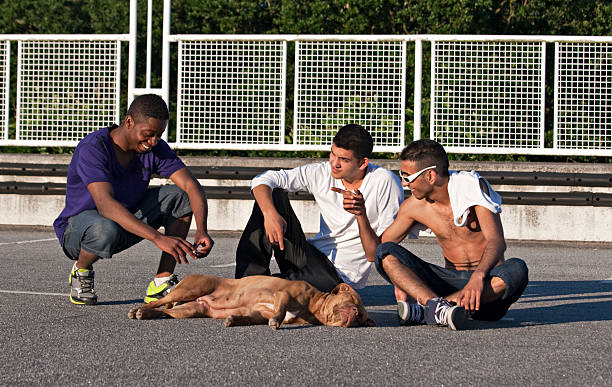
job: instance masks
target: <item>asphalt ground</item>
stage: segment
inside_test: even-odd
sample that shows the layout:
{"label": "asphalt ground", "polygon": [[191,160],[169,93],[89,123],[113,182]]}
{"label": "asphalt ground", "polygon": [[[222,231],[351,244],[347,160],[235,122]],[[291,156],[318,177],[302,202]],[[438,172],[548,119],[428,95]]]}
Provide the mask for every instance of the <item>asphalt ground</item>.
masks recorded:
{"label": "asphalt ground", "polygon": [[[347,329],[317,326],[284,326],[275,331],[266,326],[224,327],[221,320],[206,319],[137,321],[127,319],[128,309],[141,303],[146,287],[157,267],[159,253],[153,244],[145,241],[111,259],[96,264],[96,288],[100,303],[96,306],[76,306],[69,303],[67,281],[71,263],[63,254],[51,230],[11,229],[0,229],[0,306],[0,385],[289,385],[293,386],[346,385],[475,385],[612,386],[612,244],[598,244],[509,242],[507,257],[521,257],[527,262],[530,272],[530,282],[523,296],[500,322],[473,322],[468,330],[455,332],[446,328],[429,326],[398,326],[392,288],[374,270],[365,289],[360,292],[371,317],[378,323],[377,327]],[[212,233],[216,243],[210,257],[176,267],[180,278],[190,273],[206,273],[227,277],[233,277],[234,250],[239,236],[234,233]],[[406,244],[414,253],[433,262],[442,263],[441,252],[434,240],[424,239]]]}

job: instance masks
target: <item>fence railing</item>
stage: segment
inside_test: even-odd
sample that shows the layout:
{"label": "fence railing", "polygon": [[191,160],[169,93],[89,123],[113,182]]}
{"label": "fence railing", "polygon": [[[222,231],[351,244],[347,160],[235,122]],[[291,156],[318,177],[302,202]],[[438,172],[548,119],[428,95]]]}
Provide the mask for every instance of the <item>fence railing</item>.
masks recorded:
{"label": "fence railing", "polygon": [[[129,41],[128,104],[138,93],[155,92],[168,99],[170,43],[175,43],[178,54],[175,138],[170,145],[183,149],[233,149],[328,150],[335,131],[348,122],[359,122],[373,134],[376,152],[399,152],[409,141],[422,137],[423,65],[430,66],[429,136],[443,144],[450,153],[493,153],[612,156],[612,37],[428,35],[170,35],[169,1],[165,0],[162,89],[150,88],[150,66],[147,66],[147,87],[135,88],[136,1],[132,0],[129,35],[0,35],[0,123],[3,129],[0,145],[51,146],[73,146],[87,133],[120,119],[121,42]],[[15,130],[9,131],[10,68],[10,42],[18,41]],[[553,89],[552,142],[546,143],[546,88]],[[547,84],[546,69],[547,55],[554,59],[554,84]],[[423,53],[423,42],[430,44],[431,56],[428,62]],[[554,43],[554,52],[547,54],[547,46]],[[414,70],[414,79],[407,79],[408,70]],[[414,50],[414,64],[406,60]],[[413,112],[407,124],[407,109]],[[405,86],[413,83],[413,91]]]}
{"label": "fence railing", "polygon": [[[0,123],[3,129],[0,135],[0,144],[7,145],[48,146],[73,146],[89,132],[119,120],[121,41],[128,40],[129,35],[0,35],[0,80]],[[14,134],[9,133],[10,65],[11,41],[17,42],[17,57],[16,124]]]}

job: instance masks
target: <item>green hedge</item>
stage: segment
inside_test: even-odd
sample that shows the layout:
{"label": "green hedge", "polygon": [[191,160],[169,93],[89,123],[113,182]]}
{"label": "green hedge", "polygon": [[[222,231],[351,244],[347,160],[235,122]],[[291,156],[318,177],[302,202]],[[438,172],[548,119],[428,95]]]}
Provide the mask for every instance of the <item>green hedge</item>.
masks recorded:
{"label": "green hedge", "polygon": [[[612,30],[612,2],[605,0],[411,0],[296,0],[288,1],[266,0],[173,0],[171,32],[175,34],[415,34],[502,34],[525,35],[580,35],[589,36],[608,35]],[[0,4],[0,34],[25,34],[125,33],[129,32],[129,0],[2,0]],[[139,0],[137,86],[145,86],[146,0]],[[608,158],[524,156],[450,155],[457,159],[611,162]],[[185,154],[263,156],[321,156],[320,152],[180,151]],[[154,58],[161,57],[162,1],[154,1],[154,12],[152,49]],[[429,62],[424,60],[423,78],[423,128],[429,126]],[[33,148],[1,147],[0,151],[65,153],[72,148]],[[552,90],[546,90],[546,121],[548,142],[552,137]],[[152,64],[152,86],[159,86],[161,81],[161,60],[154,60]],[[121,56],[125,63],[121,82],[124,89],[127,84],[127,46]],[[11,106],[13,118],[15,106],[15,75],[13,71]],[[171,98],[175,98],[176,73],[171,75]],[[172,50],[171,68],[176,72],[177,50]],[[408,119],[411,120],[413,100],[406,101]],[[293,108],[292,90],[288,90],[287,107]],[[546,72],[552,85],[553,68],[551,62]],[[407,78],[411,83],[414,78],[413,67],[409,66]],[[414,63],[414,52],[409,51],[407,63]],[[12,63],[16,63],[16,50],[13,46],[13,54]],[[428,55],[429,45],[424,44],[424,55]],[[292,77],[293,69],[290,64],[287,76]],[[287,126],[292,123],[290,111]],[[380,157],[391,157],[395,155],[384,154]],[[126,98],[126,92],[122,91],[122,98]],[[407,90],[412,90],[412,85],[407,85]],[[172,129],[174,117],[170,117]]]}

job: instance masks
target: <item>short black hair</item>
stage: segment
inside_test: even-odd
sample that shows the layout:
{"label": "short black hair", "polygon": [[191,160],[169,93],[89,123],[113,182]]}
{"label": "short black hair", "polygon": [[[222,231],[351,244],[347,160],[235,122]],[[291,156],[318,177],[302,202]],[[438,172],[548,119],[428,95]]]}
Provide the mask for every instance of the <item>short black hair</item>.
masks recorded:
{"label": "short black hair", "polygon": [[130,105],[127,114],[133,118],[135,122],[137,122],[151,118],[162,120],[169,120],[169,111],[166,102],[159,96],[155,94],[145,94],[136,97]]}
{"label": "short black hair", "polygon": [[415,162],[417,170],[436,165],[436,172],[444,177],[449,176],[449,165],[448,156],[443,146],[434,140],[426,139],[421,139],[412,142],[404,148],[400,154],[400,160],[404,161],[406,160]]}
{"label": "short black hair", "polygon": [[373,149],[373,141],[372,137],[365,128],[357,124],[349,124],[342,127],[336,134],[333,139],[333,142],[337,147],[353,151],[354,155],[359,159],[370,157]]}

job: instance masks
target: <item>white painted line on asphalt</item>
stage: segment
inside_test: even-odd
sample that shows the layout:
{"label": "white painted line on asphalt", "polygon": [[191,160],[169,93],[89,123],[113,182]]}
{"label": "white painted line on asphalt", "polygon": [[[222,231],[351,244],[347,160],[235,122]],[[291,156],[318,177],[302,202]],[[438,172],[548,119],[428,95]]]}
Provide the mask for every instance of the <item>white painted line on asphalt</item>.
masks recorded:
{"label": "white painted line on asphalt", "polygon": [[68,297],[69,295],[68,294],[58,293],[39,292],[23,291],[22,291],[1,290],[0,289],[0,293],[19,294],[41,295],[60,296]]}
{"label": "white painted line on asphalt", "polygon": [[21,244],[32,243],[42,242],[51,241],[57,240],[57,238],[46,238],[48,239],[29,240],[24,241],[4,242],[0,242],[0,245]]}

